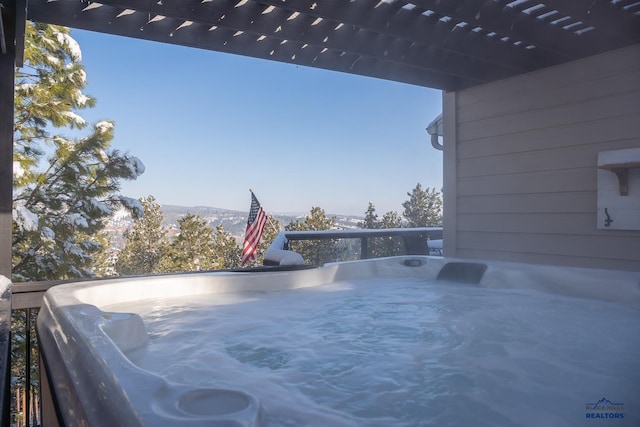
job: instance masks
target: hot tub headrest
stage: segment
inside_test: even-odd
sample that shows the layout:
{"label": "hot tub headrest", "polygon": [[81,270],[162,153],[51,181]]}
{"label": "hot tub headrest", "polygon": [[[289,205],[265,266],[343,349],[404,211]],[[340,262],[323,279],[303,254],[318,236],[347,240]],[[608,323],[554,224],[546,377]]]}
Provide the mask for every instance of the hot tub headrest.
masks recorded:
{"label": "hot tub headrest", "polygon": [[479,284],[487,268],[487,265],[482,263],[462,262],[448,262],[441,269],[437,276],[437,280],[443,280],[473,284]]}

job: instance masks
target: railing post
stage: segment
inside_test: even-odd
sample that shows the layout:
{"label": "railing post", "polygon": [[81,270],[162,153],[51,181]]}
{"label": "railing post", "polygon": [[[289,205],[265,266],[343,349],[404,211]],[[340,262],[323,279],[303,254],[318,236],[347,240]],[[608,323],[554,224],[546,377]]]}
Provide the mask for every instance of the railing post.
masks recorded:
{"label": "railing post", "polygon": [[25,364],[26,368],[25,379],[25,390],[26,394],[25,405],[25,426],[30,427],[31,425],[30,421],[31,399],[31,308],[26,308],[26,319],[25,326],[26,324],[25,353]]}
{"label": "railing post", "polygon": [[366,259],[369,257],[368,254],[368,237],[364,236],[360,238],[361,244],[361,252],[360,259]]}
{"label": "railing post", "polygon": [[8,278],[0,275],[0,425],[4,426],[10,424],[11,402],[11,363],[10,359],[11,353],[11,315],[12,293],[12,285]]}
{"label": "railing post", "polygon": [[41,425],[44,427],[59,427],[60,425],[56,410],[45,366],[45,362],[40,351],[39,355],[40,389],[41,413]]}

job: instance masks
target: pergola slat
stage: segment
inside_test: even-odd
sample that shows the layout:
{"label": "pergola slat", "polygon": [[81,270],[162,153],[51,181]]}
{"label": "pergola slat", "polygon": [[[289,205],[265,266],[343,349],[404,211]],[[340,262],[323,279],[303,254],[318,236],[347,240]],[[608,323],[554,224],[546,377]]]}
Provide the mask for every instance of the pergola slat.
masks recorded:
{"label": "pergola slat", "polygon": [[599,0],[586,2],[579,0],[546,0],[544,2],[547,7],[558,11],[581,21],[587,26],[592,26],[597,29],[596,33],[603,35],[600,39],[604,41],[611,40],[617,43],[624,43],[626,39],[631,38],[640,39],[640,15],[635,15],[630,12],[625,12],[623,8],[625,5],[635,3],[635,1],[629,1],[614,4],[610,1]]}
{"label": "pergola slat", "polygon": [[[372,57],[367,61],[356,61],[357,57],[334,54],[318,54],[309,59],[309,55],[300,55],[293,59],[292,43],[296,43],[301,47],[303,43],[299,41],[291,41],[282,46],[278,38],[277,49],[266,49],[264,41],[256,43],[256,37],[233,36],[237,30],[220,26],[214,31],[209,31],[209,25],[196,24],[183,30],[173,31],[182,23],[182,19],[178,20],[168,17],[160,21],[149,23],[149,18],[143,14],[134,14],[116,18],[121,10],[106,6],[94,9],[87,12],[82,12],[83,5],[78,3],[72,13],[52,17],[48,10],[49,3],[30,8],[30,18],[35,19],[45,16],[55,24],[90,30],[95,30],[103,22],[111,22],[105,32],[112,34],[158,41],[266,59],[375,77],[399,81],[423,86],[428,85],[435,85],[446,88],[453,88],[460,84],[471,85],[474,81],[440,73],[427,73],[417,67],[396,64]],[[371,69],[365,69],[362,64],[369,64]],[[91,14],[91,20],[85,14]],[[170,33],[174,34],[170,37],[166,37]]]}
{"label": "pergola slat", "polygon": [[[103,0],[100,4],[77,0],[29,0],[28,19],[133,37],[341,71],[451,90],[489,82],[640,42],[640,19],[632,0],[551,0],[543,3],[539,0],[463,0],[459,1],[421,0],[378,1],[374,0],[246,0],[219,0],[203,2],[199,0],[164,1],[148,0]],[[361,64],[369,64],[372,70],[366,70]],[[163,20],[152,20],[162,14]]]}
{"label": "pergola slat", "polygon": [[393,4],[383,3],[376,9],[371,8],[375,2],[350,2],[339,0],[330,0],[316,3],[316,7],[311,10],[307,0],[289,0],[284,3],[277,0],[258,0],[262,3],[273,5],[304,13],[376,32],[390,35],[443,50],[460,56],[482,60],[496,69],[503,68],[516,72],[521,72],[529,66],[533,52],[526,52],[519,48],[490,40],[484,40],[474,35],[468,38],[464,37],[470,30],[464,30],[454,31],[454,25],[440,22],[436,19],[425,16],[418,12],[398,9],[402,2],[397,2],[392,10]]}
{"label": "pergola slat", "polygon": [[[345,26],[338,31],[333,30],[340,22],[324,19],[322,23],[311,28],[310,24],[319,16],[315,14],[311,15],[304,15],[292,20],[287,19],[296,9],[277,8],[270,13],[264,15],[265,5],[249,2],[241,7],[234,7],[235,1],[221,1],[212,6],[204,6],[198,2],[199,13],[195,21],[210,25],[231,28],[237,31],[250,31],[258,35],[272,36],[285,40],[295,40],[361,56],[371,56],[386,61],[397,62],[411,67],[424,68],[427,72],[444,73],[478,83],[490,81],[497,77],[502,78],[515,74],[512,69],[503,69],[488,63],[464,57],[456,57],[452,55],[438,55],[430,45],[428,49],[418,47],[399,52],[392,47],[397,44],[392,36],[382,37],[383,33],[376,37],[366,37],[363,33],[369,30],[349,25]],[[151,14],[159,14],[186,20],[188,11],[183,3],[169,3],[165,6],[152,2],[136,0],[129,2],[121,0],[108,0],[105,4],[124,7],[125,3],[139,8]],[[431,60],[435,55],[440,61]],[[362,41],[368,38],[369,42]]]}
{"label": "pergola slat", "polygon": [[[520,40],[526,45],[534,45],[537,49],[545,51],[545,54],[555,56],[554,62],[576,58],[584,54],[582,45],[578,43],[577,36],[569,32],[564,32],[561,27],[549,25],[533,16],[523,13],[523,10],[538,2],[520,4],[516,6],[509,6],[510,0],[475,2],[440,2],[436,0],[413,0],[412,3],[430,9],[439,14],[456,17],[455,19],[473,23],[497,34],[501,37],[508,37],[513,40]],[[472,3],[476,7],[461,7]],[[563,43],[558,43],[561,39]]]}

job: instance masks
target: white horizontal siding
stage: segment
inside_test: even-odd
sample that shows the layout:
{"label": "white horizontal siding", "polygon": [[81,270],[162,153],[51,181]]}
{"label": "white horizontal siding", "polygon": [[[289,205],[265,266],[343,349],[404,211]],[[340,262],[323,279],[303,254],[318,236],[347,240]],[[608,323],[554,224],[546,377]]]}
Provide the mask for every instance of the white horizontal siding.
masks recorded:
{"label": "white horizontal siding", "polygon": [[[482,105],[488,102],[496,104],[505,99],[510,100],[536,93],[550,91],[556,91],[582,84],[585,82],[596,81],[603,78],[617,80],[621,75],[632,74],[631,79],[640,68],[640,44],[594,57],[575,61],[571,63],[545,69],[537,72],[531,73],[511,79],[507,79],[490,84],[464,90],[464,97],[457,101],[458,106],[463,107],[478,104]],[[545,85],[541,86],[540,81],[544,81]]]}
{"label": "white horizontal siding", "polygon": [[596,190],[581,192],[577,191],[550,193],[504,194],[478,195],[468,195],[458,200],[458,214],[481,214],[485,213],[498,214],[543,213],[592,213],[597,199]]}
{"label": "white horizontal siding", "polygon": [[593,227],[596,220],[596,212],[574,213],[524,213],[505,215],[500,215],[493,213],[458,214],[458,232],[522,233],[546,234],[575,235],[608,236],[607,231],[598,230]]}
{"label": "white horizontal siding", "polygon": [[[525,111],[509,115],[501,115],[464,123],[459,123],[458,138],[460,142],[501,135],[511,135],[543,129],[550,129],[563,126],[578,126],[592,121],[618,117],[622,115],[635,115],[640,114],[640,92],[639,90],[608,97],[595,98],[575,104],[564,104],[544,109]],[[489,105],[479,106],[469,108],[481,108],[488,109]],[[548,92],[547,96],[555,96],[555,92]]]}
{"label": "white horizontal siding", "polygon": [[536,264],[558,265],[563,266],[596,268],[605,269],[637,271],[640,267],[637,262],[617,259],[613,258],[599,258],[601,257],[590,258],[563,254],[563,255],[520,253],[500,251],[495,251],[485,248],[479,250],[460,248],[457,256],[464,258],[493,260],[513,262],[520,262]]}
{"label": "white horizontal siding", "polygon": [[527,132],[520,132],[516,135],[512,134],[502,135],[494,135],[483,138],[477,137],[469,142],[459,142],[458,153],[462,159],[469,158],[534,151],[566,147],[581,147],[587,145],[623,141],[628,141],[627,144],[632,144],[631,140],[637,140],[638,132],[638,114],[630,114],[623,112],[619,116],[589,121],[578,126],[573,124],[549,128],[534,129]]}
{"label": "white horizontal siding", "polygon": [[[491,101],[486,100],[480,104],[491,108],[473,108],[479,105],[465,105],[461,102],[462,109],[459,118],[459,124],[489,118],[514,115],[523,112],[540,111],[559,106],[575,104],[582,102],[590,102],[591,100],[610,97],[631,92],[636,92],[640,90],[640,82],[637,78],[637,74],[640,70],[640,64],[636,64],[635,69],[631,69],[609,75],[599,75],[590,80],[583,80],[586,76],[580,75],[577,80],[568,86],[548,86],[538,91]],[[517,91],[519,84],[512,88],[504,88],[512,93]],[[553,91],[554,97],[548,97],[549,89]],[[598,72],[607,71],[599,68]]]}
{"label": "white horizontal siding", "polygon": [[607,236],[596,237],[588,235],[550,234],[524,232],[518,233],[497,233],[488,231],[478,232],[463,232],[458,229],[458,249],[465,249],[486,250],[516,253],[525,255],[532,254],[581,257],[589,258],[616,259],[623,261],[640,269],[640,261],[637,254],[640,253],[640,238],[622,235],[621,231],[609,231]]}
{"label": "white horizontal siding", "polygon": [[552,147],[547,149],[538,149],[527,151],[496,154],[488,156],[469,158],[464,158],[464,154],[460,152],[458,165],[461,178],[467,178],[488,175],[497,175],[528,172],[561,170],[567,168],[567,158],[571,159],[571,167],[575,168],[592,167],[597,158],[599,152],[605,150],[615,150],[627,147],[636,142],[636,138],[603,142],[599,144]]}
{"label": "white horizontal siding", "polygon": [[570,168],[570,163],[567,163],[567,168],[562,170],[541,171],[496,175],[488,175],[469,178],[458,178],[458,196],[534,193],[549,193],[593,190],[596,184],[597,172],[595,167]]}
{"label": "white horizontal siding", "polygon": [[[522,76],[458,92],[455,97],[456,124],[454,146],[447,148],[455,152],[455,182],[445,180],[445,188],[455,185],[454,211],[456,220],[450,222],[456,229],[444,246],[453,244],[456,248],[450,252],[456,256],[589,267],[640,270],[640,232],[630,231],[598,230],[597,225],[597,156],[600,151],[640,147],[640,45]],[[452,142],[445,138],[445,149]]]}

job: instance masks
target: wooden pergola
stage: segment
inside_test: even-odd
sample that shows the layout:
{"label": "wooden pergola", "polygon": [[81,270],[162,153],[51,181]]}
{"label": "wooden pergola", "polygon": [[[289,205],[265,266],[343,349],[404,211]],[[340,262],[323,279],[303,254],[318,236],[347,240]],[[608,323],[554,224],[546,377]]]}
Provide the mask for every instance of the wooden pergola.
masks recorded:
{"label": "wooden pergola", "polygon": [[1,23],[0,52],[0,274],[10,276],[11,265],[12,162],[14,70],[22,64],[25,20],[61,25],[93,31],[235,54],[391,80],[449,91],[454,91],[510,77],[638,43],[640,39],[640,2],[635,0],[410,0],[104,0],[99,2],[84,0],[0,0]]}

